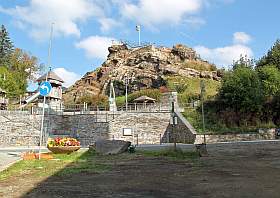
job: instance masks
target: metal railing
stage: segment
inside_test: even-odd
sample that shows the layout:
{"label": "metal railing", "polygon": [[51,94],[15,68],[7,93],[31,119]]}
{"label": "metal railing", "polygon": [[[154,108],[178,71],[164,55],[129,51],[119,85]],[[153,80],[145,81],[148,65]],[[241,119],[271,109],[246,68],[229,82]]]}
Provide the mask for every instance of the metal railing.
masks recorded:
{"label": "metal railing", "polygon": [[[109,112],[113,113],[110,110],[108,106],[100,106],[94,105],[96,106],[78,105],[68,105],[64,106],[59,106],[45,109],[45,113],[48,115],[53,115],[51,114],[60,115],[68,115],[89,114],[95,114],[99,112]],[[152,112],[150,113],[157,112],[170,112],[170,107],[168,104],[156,103],[129,103],[126,109],[126,105],[118,106],[116,111],[114,111],[114,113],[115,114],[123,112],[136,112],[134,113],[141,112]],[[17,115],[20,114],[41,115],[42,113],[42,108],[38,107],[25,107],[21,109],[15,108],[17,107],[11,107],[13,108],[8,108],[8,110],[0,110],[0,115],[9,114],[13,114]]]}
{"label": "metal railing", "polygon": [[129,103],[126,109],[126,105],[120,106],[117,107],[117,110],[123,112],[123,111],[132,112],[169,112],[170,110],[170,109],[169,105],[164,104],[160,103]]}

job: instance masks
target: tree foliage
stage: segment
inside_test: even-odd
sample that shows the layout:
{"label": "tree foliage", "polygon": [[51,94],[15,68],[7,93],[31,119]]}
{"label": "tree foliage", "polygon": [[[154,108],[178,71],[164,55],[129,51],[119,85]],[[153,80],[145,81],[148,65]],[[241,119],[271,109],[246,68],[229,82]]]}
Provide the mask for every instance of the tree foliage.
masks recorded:
{"label": "tree foliage", "polygon": [[232,70],[225,72],[218,95],[214,101],[207,102],[205,106],[206,112],[206,119],[208,119],[209,123],[215,124],[220,123],[219,126],[225,125],[227,127],[271,126],[274,124],[280,124],[280,115],[279,111],[280,105],[280,69],[280,40],[277,40],[276,42],[266,55],[257,62],[256,67],[254,67],[254,61],[245,57],[241,56],[240,59],[233,64]]}
{"label": "tree foliage", "polygon": [[268,51],[266,55],[261,58],[257,63],[257,67],[262,67],[267,65],[271,65],[276,66],[279,70],[280,68],[280,40],[278,39],[274,44],[270,50]]}
{"label": "tree foliage", "polygon": [[262,87],[262,91],[265,97],[271,97],[275,96],[280,93],[280,70],[276,67],[273,65],[267,65],[258,69],[258,72]]}
{"label": "tree foliage", "polygon": [[232,66],[233,70],[240,68],[248,68],[252,69],[254,66],[254,60],[247,57],[247,55],[243,56],[242,54],[239,59],[240,60],[234,61],[234,62]]}
{"label": "tree foliage", "polygon": [[38,63],[38,59],[36,57],[29,54],[18,48],[14,48],[14,47],[10,39],[7,31],[3,25],[2,26],[0,32],[0,87],[8,92],[8,96],[12,97],[16,97],[20,95],[25,93],[28,85],[28,81],[34,79],[39,70],[41,70],[43,66]]}
{"label": "tree foliage", "polygon": [[4,25],[2,25],[0,31],[0,66],[3,66],[8,67],[9,62],[9,58],[12,53],[13,53],[14,47],[12,42],[6,29]]}
{"label": "tree foliage", "polygon": [[259,111],[261,107],[262,101],[261,84],[257,72],[253,68],[243,67],[237,67],[236,69],[227,73],[223,78],[219,94],[219,99],[224,102],[226,106],[235,111],[246,112]]}

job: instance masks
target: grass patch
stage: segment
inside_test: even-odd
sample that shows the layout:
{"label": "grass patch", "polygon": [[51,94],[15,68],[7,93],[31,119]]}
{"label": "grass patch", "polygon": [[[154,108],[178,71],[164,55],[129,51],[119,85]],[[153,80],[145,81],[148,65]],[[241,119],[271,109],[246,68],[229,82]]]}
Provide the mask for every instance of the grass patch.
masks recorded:
{"label": "grass patch", "polygon": [[[255,126],[247,126],[233,127],[235,126],[229,127],[227,126],[217,119],[216,120],[210,119],[209,120],[209,115],[205,114],[205,127],[206,133],[204,134],[214,134],[218,135],[229,134],[252,133],[257,133],[259,128],[276,128],[276,126],[272,123],[259,123]],[[202,118],[201,113],[196,109],[187,109],[182,113],[184,117],[188,120],[198,133],[203,134]]]}
{"label": "grass patch", "polygon": [[[134,103],[134,99],[135,99],[141,96],[147,96],[156,99],[157,102],[160,101],[161,95],[161,93],[159,89],[144,89],[142,90],[133,92],[133,93],[128,94],[128,103]],[[125,105],[125,96],[119,96],[117,97],[116,98],[116,102],[117,106],[120,106]]]}
{"label": "grass patch", "polygon": [[207,62],[200,61],[196,60],[190,60],[186,62],[181,65],[182,68],[190,68],[200,71],[216,71],[217,69],[215,65],[214,64],[210,64]]}
{"label": "grass patch", "polygon": [[96,163],[96,154],[88,151],[84,152],[80,151],[79,152],[75,152],[68,155],[66,154],[55,154],[54,156],[55,160],[43,160],[45,159],[37,160],[23,160],[16,163],[4,171],[0,172],[0,180],[4,180],[10,177],[23,177],[27,175],[31,177],[44,177],[54,175],[65,175],[83,172],[100,172],[108,170],[109,166]]}
{"label": "grass patch", "polygon": [[168,148],[170,149],[167,149],[159,151],[136,151],[139,153],[143,154],[144,156],[153,157],[164,157],[171,158],[177,160],[188,160],[186,159],[193,160],[199,158],[199,154],[195,151],[184,151],[179,148],[178,147],[176,151],[172,148]]}
{"label": "grass patch", "polygon": [[[167,85],[170,90],[176,90],[178,93],[178,99],[181,104],[188,103],[192,101],[193,100],[198,100],[200,95],[200,89],[201,91],[200,84],[201,80],[200,78],[196,78],[176,77],[171,77],[171,76],[167,78]],[[205,81],[205,86],[206,90],[205,95],[206,98],[211,98],[216,95],[220,86],[220,82],[214,80],[208,79],[203,79],[204,83]],[[178,90],[176,89],[181,88]]]}

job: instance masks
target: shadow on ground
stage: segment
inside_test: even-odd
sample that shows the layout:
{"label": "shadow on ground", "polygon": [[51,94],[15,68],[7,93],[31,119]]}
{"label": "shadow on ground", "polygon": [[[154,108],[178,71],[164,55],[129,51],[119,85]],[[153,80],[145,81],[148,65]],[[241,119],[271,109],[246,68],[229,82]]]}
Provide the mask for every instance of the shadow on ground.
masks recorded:
{"label": "shadow on ground", "polygon": [[141,154],[124,154],[116,156],[102,156],[88,155],[91,153],[84,153],[79,160],[85,166],[81,169],[75,162],[69,165],[60,171],[45,180],[21,197],[25,198],[32,197],[48,198],[51,197],[121,197],[155,197],[163,198],[178,197],[223,197],[227,198],[234,197],[243,197],[247,198],[264,197],[279,198],[280,190],[278,185],[280,181],[280,154],[279,150],[280,142],[276,143],[267,143],[245,144],[227,144],[209,145],[208,149],[210,156],[205,158],[201,158],[196,160],[176,159],[171,159],[161,156],[149,156]]}
{"label": "shadow on ground", "polygon": [[132,154],[126,153],[120,155],[102,156],[89,152],[85,152],[76,162],[70,164],[63,169],[48,178],[40,183],[34,188],[21,197],[23,198],[38,197],[42,198],[57,197],[184,197],[186,184],[184,176],[188,171],[192,169],[194,161],[192,160],[176,160],[164,157],[165,156],[154,156],[152,152],[147,154],[139,153]]}

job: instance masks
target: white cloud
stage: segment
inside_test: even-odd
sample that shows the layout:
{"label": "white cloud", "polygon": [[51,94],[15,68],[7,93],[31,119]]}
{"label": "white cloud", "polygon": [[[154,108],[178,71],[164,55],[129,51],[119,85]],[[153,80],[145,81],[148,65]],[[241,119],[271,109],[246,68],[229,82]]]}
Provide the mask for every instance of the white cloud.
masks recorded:
{"label": "white cloud", "polygon": [[248,55],[246,56],[251,57],[253,56],[253,54],[252,50],[248,47],[244,45],[230,45],[232,46],[228,46],[216,48],[211,49],[203,46],[196,46],[195,49],[201,56],[202,58],[207,60],[217,65],[218,66],[222,66],[226,67],[230,66],[233,62],[234,60],[238,60],[240,57],[240,55]]}
{"label": "white cloud", "polygon": [[235,35],[234,36],[233,39],[234,43],[241,44],[245,44],[249,43],[252,39],[250,35],[249,35],[244,32],[237,32],[233,34]]}
{"label": "white cloud", "polygon": [[80,49],[84,49],[88,58],[91,58],[106,59],[106,58],[108,54],[108,47],[112,45],[112,40],[116,40],[116,39],[109,37],[95,36],[91,36],[87,38],[86,38],[75,44],[76,47]]}
{"label": "white cloud", "polygon": [[66,82],[63,84],[65,87],[69,87],[75,83],[75,82],[81,78],[81,76],[73,72],[69,71],[64,68],[60,67],[62,68],[55,68],[53,71],[61,78]]}
{"label": "white cloud", "polygon": [[50,25],[53,21],[55,25],[54,31],[55,36],[60,35],[73,35],[79,37],[80,35],[80,30],[78,27],[78,23],[86,22],[90,17],[97,16],[102,16],[103,12],[101,8],[95,4],[92,0],[29,0],[28,5],[24,6],[17,6],[14,8],[6,8],[0,7],[0,12],[5,13],[11,16],[15,22],[15,24],[20,24],[22,29],[24,25],[29,32],[32,37],[41,40],[49,37],[49,33]]}
{"label": "white cloud", "polygon": [[152,27],[159,24],[175,24],[175,25],[179,23],[183,20],[184,16],[189,15],[195,14],[200,11],[203,6],[203,0],[145,0],[139,0],[138,4],[134,4],[130,2],[126,2],[122,3],[120,10],[123,16],[127,18],[135,21],[141,24]]}
{"label": "white cloud", "polygon": [[216,64],[218,66],[228,67],[228,66],[232,65],[232,63],[240,58],[240,55],[246,55],[250,58],[254,57],[253,56],[253,52],[251,48],[244,43],[248,43],[251,37],[247,34],[246,33],[242,34],[237,34],[235,32],[233,36],[234,44],[228,46],[213,48],[208,48],[204,46],[196,46],[195,49],[196,50],[198,54],[200,54],[201,58],[205,59],[212,63]]}
{"label": "white cloud", "polygon": [[107,32],[113,28],[113,27],[120,26],[120,23],[115,20],[111,18],[102,18],[98,20],[100,21],[99,22],[101,26],[101,31],[103,32]]}

